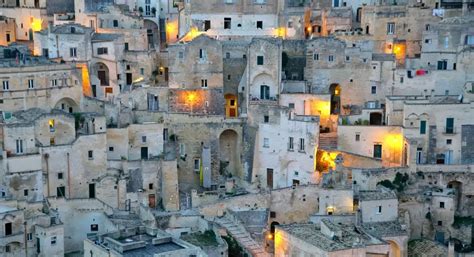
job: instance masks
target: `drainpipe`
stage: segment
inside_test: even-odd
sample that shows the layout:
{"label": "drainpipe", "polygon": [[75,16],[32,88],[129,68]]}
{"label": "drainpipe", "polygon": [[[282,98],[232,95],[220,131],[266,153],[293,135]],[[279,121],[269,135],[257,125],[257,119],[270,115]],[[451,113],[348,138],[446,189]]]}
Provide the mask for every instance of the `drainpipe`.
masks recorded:
{"label": "drainpipe", "polygon": [[25,256],[27,257],[28,255],[28,249],[27,251],[28,247],[27,242],[28,241],[27,234],[27,223],[25,220],[23,224],[24,226],[24,232],[25,248]]}
{"label": "drainpipe", "polygon": [[47,184],[47,197],[51,196],[50,195],[50,190],[49,173],[49,155],[47,152],[45,155],[44,153],[44,157],[46,162],[46,168],[47,180],[46,178]]}
{"label": "drainpipe", "polygon": [[118,180],[117,183],[117,209],[121,210],[120,209],[120,180]]}
{"label": "drainpipe", "polygon": [[68,185],[68,198],[72,198],[71,195],[71,189],[70,176],[71,178],[70,173],[70,155],[71,154],[67,153],[67,167],[68,177],[67,181]]}

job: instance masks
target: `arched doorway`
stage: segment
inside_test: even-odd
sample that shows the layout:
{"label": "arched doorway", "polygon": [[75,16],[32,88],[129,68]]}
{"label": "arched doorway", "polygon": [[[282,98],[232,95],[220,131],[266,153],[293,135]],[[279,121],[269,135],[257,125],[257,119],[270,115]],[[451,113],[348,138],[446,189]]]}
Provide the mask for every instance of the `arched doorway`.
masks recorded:
{"label": "arched doorway", "polygon": [[391,240],[387,240],[388,243],[389,241],[390,247],[390,252],[389,257],[401,257],[401,251],[399,245],[395,242]]}
{"label": "arched doorway", "polygon": [[144,22],[144,26],[147,31],[147,37],[149,48],[154,49],[156,44],[157,46],[159,43],[159,38],[158,25],[154,22],[150,20],[145,20]]}
{"label": "arched doorway", "polygon": [[77,112],[79,108],[78,107],[78,106],[73,99],[69,98],[62,98],[56,103],[55,108],[56,109],[60,109],[66,112],[73,113],[73,112]]}
{"label": "arched doorway", "polygon": [[238,141],[238,134],[233,130],[229,129],[224,131],[223,131],[219,137],[219,149],[220,171],[221,175],[234,176],[239,174],[238,167],[239,160]]}
{"label": "arched doorway", "polygon": [[100,85],[102,86],[106,86],[110,85],[109,80],[109,70],[107,66],[103,63],[100,62],[95,64],[96,75],[97,77],[100,81]]}
{"label": "arched doorway", "polygon": [[231,94],[227,94],[225,95],[226,105],[226,116],[227,118],[232,117],[237,117],[237,110],[238,106],[237,102],[237,98],[235,95]]}
{"label": "arched doorway", "polygon": [[270,233],[273,235],[275,232],[275,227],[281,224],[278,223],[280,222],[273,221],[270,226]]}
{"label": "arched doorway", "polygon": [[456,199],[455,200],[455,207],[456,211],[460,211],[462,208],[462,183],[458,181],[452,181],[447,184],[447,188],[453,189],[455,192]]}
{"label": "arched doorway", "polygon": [[340,104],[341,86],[338,84],[331,84],[329,89],[331,96],[331,114],[340,114],[341,102]]}
{"label": "arched doorway", "polygon": [[382,125],[382,113],[377,112],[374,112],[370,113],[370,125]]}

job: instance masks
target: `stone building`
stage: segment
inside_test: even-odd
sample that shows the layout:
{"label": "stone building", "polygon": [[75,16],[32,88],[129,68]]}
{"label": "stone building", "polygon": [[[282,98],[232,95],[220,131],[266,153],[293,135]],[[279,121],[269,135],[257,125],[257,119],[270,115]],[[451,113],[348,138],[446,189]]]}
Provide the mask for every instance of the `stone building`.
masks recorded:
{"label": "stone building", "polygon": [[11,43],[12,43],[16,41],[16,26],[15,19],[4,16],[0,16],[0,46],[7,46]]}
{"label": "stone building", "polygon": [[34,57],[29,55],[25,50],[20,47],[9,47],[0,52],[3,54],[0,63],[0,74],[2,83],[0,105],[0,110],[9,111],[25,110],[31,108],[40,108],[48,110],[55,108],[62,109],[68,112],[77,112],[82,100],[83,89],[81,71],[72,65],[53,62],[41,57]]}
{"label": "stone building", "polygon": [[317,254],[320,256],[362,256],[370,255],[385,256],[390,256],[393,254],[388,243],[371,235],[364,230],[360,230],[352,225],[338,224],[323,219],[319,224],[296,224],[277,227],[275,233],[275,256],[305,256],[308,254]]}

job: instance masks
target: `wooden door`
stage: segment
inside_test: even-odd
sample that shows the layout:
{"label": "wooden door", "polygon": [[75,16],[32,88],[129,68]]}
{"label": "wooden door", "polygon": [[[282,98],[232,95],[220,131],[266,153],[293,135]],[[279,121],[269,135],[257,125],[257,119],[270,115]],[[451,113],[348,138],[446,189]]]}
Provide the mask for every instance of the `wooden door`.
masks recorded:
{"label": "wooden door", "polygon": [[273,169],[267,169],[267,187],[271,188],[272,190],[273,188]]}
{"label": "wooden door", "polygon": [[149,194],[148,199],[149,203],[149,207],[151,208],[155,208],[156,207],[156,203],[155,194]]}

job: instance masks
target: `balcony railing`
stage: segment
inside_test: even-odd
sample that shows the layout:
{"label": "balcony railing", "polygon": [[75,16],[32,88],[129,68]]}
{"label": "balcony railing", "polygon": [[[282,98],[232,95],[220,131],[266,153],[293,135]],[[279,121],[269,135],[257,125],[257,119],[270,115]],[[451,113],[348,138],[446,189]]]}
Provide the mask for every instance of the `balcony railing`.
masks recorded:
{"label": "balcony railing", "polygon": [[457,134],[456,128],[454,127],[444,127],[443,130],[443,134],[448,134],[446,135],[454,134],[452,135]]}
{"label": "balcony railing", "polygon": [[441,4],[441,8],[450,9],[461,9],[463,4],[461,0],[461,2],[443,2],[442,0]]}

